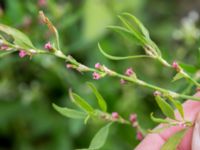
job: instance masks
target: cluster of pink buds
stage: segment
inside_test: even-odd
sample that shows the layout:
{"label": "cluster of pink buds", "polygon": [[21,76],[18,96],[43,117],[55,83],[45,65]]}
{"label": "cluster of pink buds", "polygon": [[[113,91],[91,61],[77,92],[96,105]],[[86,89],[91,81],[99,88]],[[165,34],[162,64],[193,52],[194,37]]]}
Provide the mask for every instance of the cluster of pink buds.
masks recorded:
{"label": "cluster of pink buds", "polygon": [[95,66],[96,69],[101,69],[102,67],[103,66],[99,63],[96,63]]}
{"label": "cluster of pink buds", "polygon": [[137,127],[138,123],[137,122],[137,115],[134,113],[130,115],[129,119],[133,127]]}
{"label": "cluster of pink buds", "polygon": [[180,67],[176,61],[175,60],[172,64],[172,68],[173,68],[178,72],[180,72],[181,68]]}
{"label": "cluster of pink buds", "polygon": [[53,49],[53,48],[50,42],[49,42],[45,44],[44,47],[46,49],[50,51]]}
{"label": "cluster of pink buds", "polygon": [[116,112],[112,112],[112,118],[113,120],[117,120],[119,118],[119,114]]}
{"label": "cluster of pink buds", "polygon": [[144,138],[142,132],[138,130],[137,133],[136,138],[140,141]]}
{"label": "cluster of pink buds", "polygon": [[101,75],[99,73],[95,72],[91,75],[93,75],[93,79],[95,80],[99,80],[101,77]]}
{"label": "cluster of pink buds", "polygon": [[143,135],[141,131],[140,130],[139,125],[137,119],[137,114],[133,113],[134,114],[131,114],[129,118],[130,122],[135,129],[136,127],[137,133],[136,138],[141,141],[143,139]]}
{"label": "cluster of pink buds", "polygon": [[135,73],[134,72],[132,68],[128,68],[125,72],[125,75],[130,76],[131,76]]}
{"label": "cluster of pink buds", "polygon": [[27,55],[28,55],[26,51],[22,50],[20,50],[19,53],[19,57],[22,58],[26,56]]}

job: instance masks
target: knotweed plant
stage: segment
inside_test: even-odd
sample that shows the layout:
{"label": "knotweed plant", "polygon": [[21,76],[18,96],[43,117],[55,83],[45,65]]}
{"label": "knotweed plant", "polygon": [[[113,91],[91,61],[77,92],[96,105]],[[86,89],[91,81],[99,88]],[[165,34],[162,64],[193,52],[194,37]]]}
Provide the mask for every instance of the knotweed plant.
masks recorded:
{"label": "knotweed plant", "polygon": [[[106,142],[110,127],[117,123],[129,125],[133,127],[137,132],[137,139],[142,140],[148,132],[159,132],[169,127],[179,125],[184,128],[171,137],[162,147],[162,149],[166,149],[166,147],[170,147],[170,149],[176,149],[180,141],[188,129],[192,127],[193,123],[185,119],[184,112],[180,99],[190,99],[196,101],[200,101],[199,97],[192,96],[179,93],[151,84],[140,79],[137,75],[133,68],[129,67],[122,73],[116,71],[98,62],[92,67],[84,65],[76,60],[71,56],[63,53],[62,48],[59,43],[59,35],[57,29],[45,15],[42,11],[39,14],[41,20],[55,36],[55,40],[52,42],[47,41],[42,50],[34,46],[30,40],[25,34],[18,30],[3,24],[0,24],[0,58],[14,52],[18,52],[20,58],[27,57],[33,58],[36,55],[45,54],[49,54],[63,60],[66,66],[66,69],[73,69],[79,72],[86,72],[91,73],[91,77],[97,82],[101,82],[101,78],[104,78],[110,76],[114,78],[118,78],[121,84],[131,83],[151,89],[156,101],[162,112],[167,118],[157,118],[151,112],[150,118],[157,123],[163,123],[162,127],[146,131],[141,127],[137,120],[137,113],[130,114],[129,118],[122,117],[118,112],[108,112],[106,101],[94,85],[89,82],[87,84],[96,97],[99,108],[94,108],[83,98],[69,89],[69,95],[72,103],[78,106],[81,109],[73,109],[66,107],[61,107],[55,104],[51,104],[55,110],[66,117],[76,119],[83,119],[85,124],[91,119],[99,119],[105,121],[106,125],[101,128],[96,134],[89,145],[88,150],[96,150],[102,148]],[[102,47],[99,42],[98,45],[100,52],[109,59],[116,60],[120,60],[142,58],[150,58],[161,63],[165,67],[173,69],[176,74],[173,79],[173,82],[182,78],[190,81],[190,85],[195,86],[198,90],[200,87],[200,83],[198,83],[198,76],[192,76],[187,72],[187,68],[180,64],[176,61],[172,62],[168,62],[163,56],[159,48],[151,38],[148,31],[142,23],[134,16],[124,12],[119,18],[123,24],[123,26],[109,26],[110,29],[119,33],[134,41],[144,49],[146,55],[138,55],[121,57],[108,54]],[[181,117],[177,118],[173,109],[175,107]]]}

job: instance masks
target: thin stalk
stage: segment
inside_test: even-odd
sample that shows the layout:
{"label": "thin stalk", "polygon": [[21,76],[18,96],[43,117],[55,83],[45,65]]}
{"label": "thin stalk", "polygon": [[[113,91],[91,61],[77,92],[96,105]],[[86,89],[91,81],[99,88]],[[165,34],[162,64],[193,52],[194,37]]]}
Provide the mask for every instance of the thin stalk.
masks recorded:
{"label": "thin stalk", "polygon": [[[189,99],[197,101],[200,101],[200,98],[198,97],[191,96],[178,93],[162,88],[159,87],[148,83],[139,79],[123,75],[115,72],[111,70],[114,74],[113,76],[115,76],[122,79],[126,80],[139,85],[150,88],[151,89],[159,91],[166,94],[170,95],[174,98],[178,98]],[[47,53],[55,55],[55,56],[65,60],[66,61],[78,66],[82,65],[84,65],[80,63],[76,61],[76,60],[69,56],[64,55],[61,51],[57,50],[59,51],[57,51],[53,53],[51,53],[47,52]],[[97,69],[88,67],[87,71],[94,72],[100,72],[98,73],[102,72],[98,70]],[[41,50],[39,51],[37,52],[39,53],[46,53],[45,51]]]}

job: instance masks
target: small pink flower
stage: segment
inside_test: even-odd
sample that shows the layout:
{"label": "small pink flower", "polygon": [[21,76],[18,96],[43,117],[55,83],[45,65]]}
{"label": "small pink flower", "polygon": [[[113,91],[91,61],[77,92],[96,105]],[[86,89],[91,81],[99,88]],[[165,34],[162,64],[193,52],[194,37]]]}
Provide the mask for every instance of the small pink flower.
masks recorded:
{"label": "small pink flower", "polygon": [[112,112],[112,118],[115,120],[119,118],[119,114],[116,112]]}
{"label": "small pink flower", "polygon": [[19,53],[19,57],[22,58],[26,56],[27,54],[27,52],[23,50],[20,50]]}
{"label": "small pink flower", "polygon": [[50,42],[49,42],[45,44],[44,48],[50,50],[52,49],[52,46]]}
{"label": "small pink flower", "polygon": [[96,69],[100,69],[101,68],[101,64],[100,63],[96,63],[95,66]]}
{"label": "small pink flower", "polygon": [[172,64],[172,68],[173,68],[178,72],[179,72],[181,68],[180,67],[176,61],[175,60]]}
{"label": "small pink flower", "polygon": [[101,75],[95,72],[93,74],[93,79],[97,80],[101,78]]}
{"label": "small pink flower", "polygon": [[152,94],[155,96],[161,96],[161,92],[157,91],[156,91]]}
{"label": "small pink flower", "polygon": [[172,67],[176,69],[178,66],[178,64],[175,60],[172,64]]}
{"label": "small pink flower", "polygon": [[125,84],[127,82],[123,79],[120,79],[120,84]]}
{"label": "small pink flower", "polygon": [[137,115],[135,114],[131,114],[129,119],[131,122],[132,123],[136,122],[137,120]]}
{"label": "small pink flower", "polygon": [[128,77],[129,76],[133,75],[134,72],[132,68],[128,68],[125,73]]}
{"label": "small pink flower", "polygon": [[143,136],[141,132],[139,131],[137,131],[137,133],[136,138],[141,141],[143,138]]}

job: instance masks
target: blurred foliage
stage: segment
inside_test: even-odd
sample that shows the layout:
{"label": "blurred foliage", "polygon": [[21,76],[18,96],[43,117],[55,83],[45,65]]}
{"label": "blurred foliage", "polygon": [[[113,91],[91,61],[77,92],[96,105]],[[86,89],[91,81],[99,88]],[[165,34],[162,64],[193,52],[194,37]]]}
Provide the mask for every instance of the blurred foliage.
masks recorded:
{"label": "blurred foliage", "polygon": [[[38,47],[42,47],[47,41],[52,40],[51,33],[39,22],[38,15],[38,10],[43,10],[46,14],[54,23],[58,29],[61,38],[61,46],[64,52],[70,54],[79,61],[89,66],[93,66],[96,62],[100,62],[113,69],[119,72],[123,72],[129,66],[133,67],[139,78],[154,84],[177,91],[180,91],[186,88],[188,83],[182,80],[178,81],[174,83],[170,82],[175,73],[169,70],[164,68],[157,62],[147,59],[120,61],[112,61],[107,59],[101,55],[97,47],[97,42],[101,41],[108,53],[115,55],[123,56],[142,53],[141,48],[136,46],[132,42],[117,35],[106,28],[109,25],[113,25],[120,24],[117,15],[123,12],[128,12],[133,14],[139,18],[149,30],[152,38],[159,46],[163,53],[165,58],[172,62],[175,59],[181,62],[185,62],[198,68],[200,65],[200,54],[198,50],[199,40],[199,31],[197,27],[199,24],[197,12],[193,12],[199,9],[199,1],[195,0],[171,1],[149,0],[75,0],[49,0],[42,4],[35,0],[30,1],[20,0],[0,0],[0,22],[17,28],[29,35],[33,42]],[[0,65],[0,149],[30,150],[35,149],[39,150],[46,149],[69,150],[77,148],[88,147],[90,140],[103,123],[91,121],[86,126],[80,121],[67,119],[60,115],[52,108],[51,103],[53,102],[58,105],[74,107],[69,101],[68,89],[71,88],[77,93],[87,98],[91,104],[95,105],[94,98],[86,84],[86,81],[92,81],[104,97],[108,104],[108,112],[118,111],[120,115],[128,118],[129,114],[133,112],[137,113],[141,125],[145,128],[152,128],[155,124],[150,120],[149,113],[156,112],[157,117],[161,114],[158,109],[151,90],[133,85],[128,85],[121,86],[118,80],[109,77],[93,82],[91,74],[80,74],[74,71],[67,70],[63,61],[50,56],[37,56],[30,60],[29,58],[21,59],[15,53],[4,58],[1,58]],[[115,124],[112,127],[106,144],[103,149],[109,150],[113,149],[118,150],[127,149],[131,149],[136,146],[138,142],[135,137],[135,130],[130,127]]]}

